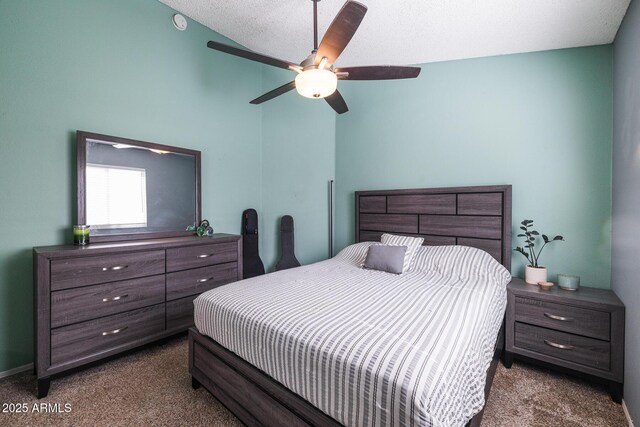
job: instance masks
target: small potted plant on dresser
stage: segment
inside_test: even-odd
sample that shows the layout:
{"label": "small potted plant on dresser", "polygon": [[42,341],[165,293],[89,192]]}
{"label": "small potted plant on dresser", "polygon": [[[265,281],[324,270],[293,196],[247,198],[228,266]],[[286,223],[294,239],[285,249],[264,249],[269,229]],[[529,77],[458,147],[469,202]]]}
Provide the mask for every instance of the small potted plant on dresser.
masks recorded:
{"label": "small potted plant on dresser", "polygon": [[[528,264],[525,270],[525,282],[531,284],[536,284],[547,281],[547,268],[539,265],[539,258],[544,247],[548,244],[554,241],[564,241],[563,236],[559,235],[551,238],[532,229],[533,225],[533,220],[524,219],[521,223],[520,229],[524,232],[517,236],[524,238],[525,242],[524,248],[519,246],[514,249],[526,257]],[[538,236],[542,239],[543,243],[536,252],[536,245]]]}

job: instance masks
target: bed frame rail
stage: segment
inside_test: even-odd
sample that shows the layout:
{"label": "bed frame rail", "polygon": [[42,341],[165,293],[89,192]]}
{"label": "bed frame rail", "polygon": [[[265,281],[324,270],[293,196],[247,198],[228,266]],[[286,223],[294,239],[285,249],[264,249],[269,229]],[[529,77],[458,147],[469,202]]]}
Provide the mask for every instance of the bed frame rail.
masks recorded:
{"label": "bed frame rail", "polygon": [[247,426],[284,426],[288,427],[309,426],[335,427],[342,425],[286,388],[266,374],[209,338],[199,333],[193,326],[189,331],[189,371],[192,376],[192,385],[195,389],[202,385]]}

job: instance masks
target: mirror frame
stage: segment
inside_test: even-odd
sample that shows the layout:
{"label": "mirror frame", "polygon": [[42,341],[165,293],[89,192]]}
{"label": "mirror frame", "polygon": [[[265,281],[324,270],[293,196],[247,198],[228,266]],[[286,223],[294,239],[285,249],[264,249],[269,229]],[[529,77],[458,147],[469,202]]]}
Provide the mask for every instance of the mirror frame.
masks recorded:
{"label": "mirror frame", "polygon": [[[77,130],[76,135],[76,147],[77,153],[76,158],[77,174],[76,178],[77,188],[77,224],[86,224],[86,161],[87,143],[89,139],[115,143],[119,143],[166,151],[194,156],[195,160],[195,191],[196,195],[195,218],[196,225],[200,223],[201,219],[201,155],[200,151],[124,138]],[[129,240],[137,240],[159,238],[193,236],[193,232],[184,230],[168,231],[158,231],[127,233],[125,228],[121,234],[98,235],[90,234],[91,243],[96,243]]]}

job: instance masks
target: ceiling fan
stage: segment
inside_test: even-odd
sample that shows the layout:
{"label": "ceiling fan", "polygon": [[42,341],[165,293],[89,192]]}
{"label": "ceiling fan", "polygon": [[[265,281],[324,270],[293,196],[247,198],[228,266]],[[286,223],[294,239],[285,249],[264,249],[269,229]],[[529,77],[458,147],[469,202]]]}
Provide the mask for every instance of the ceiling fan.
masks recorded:
{"label": "ceiling fan", "polygon": [[367,7],[355,1],[349,0],[345,3],[330,25],[319,46],[318,42],[317,19],[317,0],[311,0],[313,4],[314,28],[314,47],[311,54],[298,65],[291,62],[278,59],[251,51],[238,48],[210,40],[207,45],[209,48],[265,64],[293,71],[299,73],[294,80],[260,96],[249,103],[254,104],[260,104],[290,91],[295,88],[300,95],[314,99],[324,98],[331,107],[339,114],[347,112],[348,108],[343,98],[337,89],[337,80],[381,80],[415,78],[419,75],[421,69],[417,67],[403,66],[367,66],[334,68],[335,62],[352,38],[367,11]]}

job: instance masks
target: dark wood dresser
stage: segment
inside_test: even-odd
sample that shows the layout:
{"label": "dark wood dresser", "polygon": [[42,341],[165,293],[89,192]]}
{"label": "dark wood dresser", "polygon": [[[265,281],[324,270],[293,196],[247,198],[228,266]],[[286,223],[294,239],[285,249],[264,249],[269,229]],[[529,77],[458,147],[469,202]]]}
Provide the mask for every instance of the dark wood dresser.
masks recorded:
{"label": "dark wood dresser", "polygon": [[587,378],[603,381],[609,385],[612,399],[620,404],[622,398],[624,353],[625,307],[612,290],[583,287],[576,291],[566,291],[555,286],[550,290],[542,290],[538,286],[526,284],[522,279],[515,279],[508,285],[508,298],[506,330],[505,366],[510,369],[514,356],[522,356],[530,361],[539,361],[547,366],[561,368],[570,372],[581,374]]}
{"label": "dark wood dresser", "polygon": [[202,292],[242,278],[242,241],[238,235],[217,234],[207,238],[187,237],[91,244],[87,246],[55,246],[34,248],[35,311],[35,366],[38,382],[38,398],[47,396],[51,376],[186,330],[193,324],[193,299]]}

